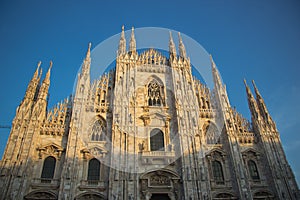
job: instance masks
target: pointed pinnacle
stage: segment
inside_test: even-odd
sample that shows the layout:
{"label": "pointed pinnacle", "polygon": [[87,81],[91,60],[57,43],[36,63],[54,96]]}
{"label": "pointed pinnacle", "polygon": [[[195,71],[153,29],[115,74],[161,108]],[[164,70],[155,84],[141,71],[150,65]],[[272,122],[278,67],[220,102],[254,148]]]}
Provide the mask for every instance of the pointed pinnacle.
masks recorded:
{"label": "pointed pinnacle", "polygon": [[174,55],[176,55],[176,50],[172,35],[172,33],[173,32],[169,31],[169,52],[173,54]]}
{"label": "pointed pinnacle", "polygon": [[244,77],[244,81],[243,79],[245,87],[249,87],[248,86],[246,82],[246,79]]}
{"label": "pointed pinnacle", "polygon": [[135,27],[132,27],[131,34],[131,40],[134,41],[135,41],[134,28]]}
{"label": "pointed pinnacle", "polygon": [[122,25],[121,38],[123,39],[124,38],[125,40],[125,35],[124,30],[124,28],[125,30],[124,25]]}
{"label": "pointed pinnacle", "polygon": [[136,42],[134,32],[134,27],[132,27],[131,35],[129,48],[130,50],[130,52],[135,52],[136,50]]}
{"label": "pointed pinnacle", "polygon": [[208,56],[210,57],[211,65],[214,70],[216,70],[216,65],[211,54]]}
{"label": "pointed pinnacle", "polygon": [[50,63],[48,70],[46,74],[46,78],[45,76],[44,82],[48,82],[49,84],[50,79],[50,75],[53,62],[51,60]]}
{"label": "pointed pinnacle", "polygon": [[172,32],[170,30],[169,33],[170,40],[173,40],[172,36]]}
{"label": "pointed pinnacle", "polygon": [[244,78],[244,82],[246,89],[247,95],[251,97],[252,99],[253,97],[252,93],[248,85],[247,84],[245,79]]}
{"label": "pointed pinnacle", "polygon": [[37,67],[33,77],[34,79],[38,78],[39,69],[41,64],[41,61],[39,61],[37,65]]}
{"label": "pointed pinnacle", "polygon": [[252,82],[256,96],[258,99],[262,99],[262,97],[257,87],[256,86],[255,82],[254,81],[253,79]]}
{"label": "pointed pinnacle", "polygon": [[252,80],[252,84],[255,90],[255,92],[259,93],[254,80]]}
{"label": "pointed pinnacle", "polygon": [[39,79],[41,79],[42,75],[42,70],[43,72],[42,67],[40,70]]}
{"label": "pointed pinnacle", "polygon": [[88,50],[87,51],[85,60],[89,59],[90,58],[90,54],[91,44],[92,46],[91,41],[88,45]]}
{"label": "pointed pinnacle", "polygon": [[180,32],[178,32],[178,34],[179,42],[182,43],[182,40]]}

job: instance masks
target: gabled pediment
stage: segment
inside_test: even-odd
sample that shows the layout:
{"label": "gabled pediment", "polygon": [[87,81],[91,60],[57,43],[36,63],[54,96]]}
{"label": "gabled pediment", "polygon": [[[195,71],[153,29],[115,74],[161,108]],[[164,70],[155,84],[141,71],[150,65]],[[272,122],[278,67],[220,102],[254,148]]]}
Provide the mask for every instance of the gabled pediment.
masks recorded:
{"label": "gabled pediment", "polygon": [[43,149],[54,149],[62,151],[64,149],[62,147],[52,142],[53,143],[48,143],[44,145],[42,145],[38,148]]}
{"label": "gabled pediment", "polygon": [[47,143],[49,144],[42,145],[36,149],[39,151],[39,158],[41,159],[43,156],[44,155],[54,156],[60,158],[61,154],[64,150],[62,147],[54,143]]}
{"label": "gabled pediment", "polygon": [[144,125],[146,126],[150,124],[151,123],[153,123],[150,121],[162,121],[160,122],[165,124],[165,125],[169,122],[170,118],[168,114],[166,114],[159,112],[154,112],[148,113],[149,112],[145,113],[141,116],[139,117],[144,121]]}
{"label": "gabled pediment", "polygon": [[212,149],[206,153],[206,157],[225,157],[226,155],[226,154],[222,149],[216,148],[214,148]]}
{"label": "gabled pediment", "polygon": [[169,115],[159,112],[152,112],[154,113],[149,113],[149,117],[152,119],[156,118],[157,119],[161,119],[165,120],[169,118]]}
{"label": "gabled pediment", "polygon": [[259,156],[260,154],[260,152],[253,148],[249,148],[243,151],[242,152],[243,155],[250,155]]}
{"label": "gabled pediment", "polygon": [[108,152],[108,150],[103,146],[90,146],[92,147],[85,148],[81,150],[81,153],[83,153],[83,158],[86,159],[94,157],[99,158],[103,158]]}

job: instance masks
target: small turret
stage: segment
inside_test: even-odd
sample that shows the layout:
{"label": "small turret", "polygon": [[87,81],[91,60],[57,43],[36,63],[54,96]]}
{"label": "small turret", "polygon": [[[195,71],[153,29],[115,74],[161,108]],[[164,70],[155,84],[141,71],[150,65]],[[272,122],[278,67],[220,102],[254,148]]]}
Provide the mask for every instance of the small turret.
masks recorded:
{"label": "small turret", "polygon": [[124,30],[124,24],[122,27],[121,37],[120,38],[118,50],[118,56],[122,55],[126,53],[126,42]]}

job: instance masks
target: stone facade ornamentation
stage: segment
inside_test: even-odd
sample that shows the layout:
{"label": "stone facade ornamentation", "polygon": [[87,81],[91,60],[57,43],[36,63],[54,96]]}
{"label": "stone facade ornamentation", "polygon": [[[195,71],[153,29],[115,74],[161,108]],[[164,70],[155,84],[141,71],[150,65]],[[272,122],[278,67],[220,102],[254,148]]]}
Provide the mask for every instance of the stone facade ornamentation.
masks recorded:
{"label": "stone facade ornamentation", "polygon": [[41,82],[41,62],[29,83],[23,99],[17,109],[3,158],[0,162],[0,200],[22,199],[33,200],[43,199],[68,200],[96,199],[101,200],[142,200],[165,199],[175,200],[242,199],[284,199],[293,200],[300,199],[299,189],[282,147],[278,130],[257,87],[253,81],[255,98],[245,80],[246,93],[251,115],[251,123],[247,120],[230,105],[228,94],[215,63],[210,55],[210,61],[214,87],[210,89],[192,74],[192,66],[184,45],[184,39],[178,34],[178,53],[170,31],[169,53],[154,49],[137,50],[133,27],[127,49],[124,26],[122,28],[114,68],[102,75],[97,79],[91,82],[91,45],[90,43],[76,82],[74,95],[59,103],[51,109],[47,109],[52,61],[44,78]]}

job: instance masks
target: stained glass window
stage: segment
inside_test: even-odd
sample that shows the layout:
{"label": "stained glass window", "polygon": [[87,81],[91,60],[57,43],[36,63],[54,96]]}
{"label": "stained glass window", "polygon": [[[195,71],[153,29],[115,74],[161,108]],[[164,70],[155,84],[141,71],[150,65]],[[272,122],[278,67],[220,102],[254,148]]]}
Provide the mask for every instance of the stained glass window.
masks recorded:
{"label": "stained glass window", "polygon": [[148,88],[148,105],[151,106],[161,106],[162,102],[161,101],[162,97],[161,96],[161,86],[159,86],[159,84],[155,81],[153,81],[149,83]]}

